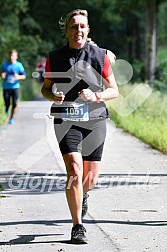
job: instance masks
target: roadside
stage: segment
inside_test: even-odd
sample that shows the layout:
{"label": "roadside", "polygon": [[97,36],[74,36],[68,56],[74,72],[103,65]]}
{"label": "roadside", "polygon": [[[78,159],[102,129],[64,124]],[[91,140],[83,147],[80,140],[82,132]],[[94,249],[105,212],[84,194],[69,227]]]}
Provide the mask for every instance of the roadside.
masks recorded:
{"label": "roadside", "polygon": [[167,202],[165,192],[167,188],[167,156],[157,151],[152,149],[135,138],[114,127],[111,121],[108,121],[108,130],[99,182],[94,190],[90,193],[88,214],[85,219],[85,225],[89,241],[87,245],[78,246],[69,244],[71,225],[71,220],[65,197],[65,169],[52,128],[52,120],[48,117],[50,103],[38,101],[22,103],[16,116],[16,125],[5,125],[0,131],[0,149],[1,177],[0,182],[6,190],[2,194],[8,197],[0,199],[0,218],[1,224],[0,231],[1,239],[0,243],[2,251],[43,251],[95,251],[99,252],[108,251],[145,252],[143,251],[165,252],[167,248],[165,237],[167,230]]}

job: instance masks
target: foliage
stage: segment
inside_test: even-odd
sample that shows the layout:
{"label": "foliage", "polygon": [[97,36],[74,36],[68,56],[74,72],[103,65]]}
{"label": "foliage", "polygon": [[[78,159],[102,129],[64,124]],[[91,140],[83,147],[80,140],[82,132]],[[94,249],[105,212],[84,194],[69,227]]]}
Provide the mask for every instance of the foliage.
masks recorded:
{"label": "foliage", "polygon": [[27,101],[32,100],[39,96],[40,94],[40,90],[41,88],[39,83],[33,79],[32,78],[30,79],[31,78],[27,79],[23,81],[22,80],[21,87],[21,95],[20,99],[23,101]]}
{"label": "foliage", "polygon": [[132,64],[133,72],[133,76],[131,81],[134,82],[139,82],[144,81],[144,62],[136,59]]}
{"label": "foliage", "polygon": [[4,190],[3,189],[2,185],[0,183],[0,191]]}
{"label": "foliage", "polygon": [[[0,183],[0,192],[4,191],[3,190],[3,187]],[[5,198],[6,196],[0,194],[0,198]]]}
{"label": "foliage", "polygon": [[[139,79],[141,73],[143,76],[143,65],[145,49],[145,1],[139,0],[122,0],[121,2],[114,0],[82,0],[78,2],[77,0],[68,0],[70,1],[59,0],[55,2],[55,0],[42,1],[32,0],[8,0],[4,1],[0,0],[1,7],[0,26],[0,42],[1,46],[0,50],[1,56],[1,61],[6,60],[8,51],[14,47],[19,50],[20,56],[20,60],[24,63],[29,77],[35,66],[40,55],[48,55],[48,52],[64,44],[64,40],[58,24],[59,19],[72,9],[80,8],[87,9],[89,14],[89,22],[91,30],[90,36],[99,46],[107,48],[111,50],[116,54],[117,58],[123,58],[134,65],[134,82],[136,77]],[[158,1],[159,7],[160,43],[166,41],[167,27],[165,10],[167,5],[165,1]]]}
{"label": "foliage", "polygon": [[[16,48],[19,52],[19,59],[25,66],[28,78],[34,70],[37,62],[40,58],[40,55],[48,55],[48,52],[60,46],[65,42],[59,27],[58,22],[61,17],[64,17],[67,12],[73,9],[80,8],[87,9],[89,14],[90,36],[99,46],[109,49],[115,53],[117,57],[129,61],[132,66],[134,71],[133,82],[144,80],[145,43],[145,33],[146,17],[145,12],[146,2],[142,0],[122,0],[121,3],[116,0],[82,0],[78,2],[77,0],[69,0],[68,3],[64,0],[59,0],[55,2],[55,0],[42,1],[32,0],[8,0],[4,1],[0,0],[1,7],[0,26],[0,42],[1,46],[0,50],[1,58],[1,62],[7,59],[8,51],[13,48]],[[160,43],[166,43],[167,30],[166,13],[167,5],[166,1],[160,0],[156,2],[159,7],[158,21],[159,25],[159,39]]]}
{"label": "foliage", "polygon": [[[100,46],[104,46],[108,48],[113,50],[117,55],[124,52],[127,52],[126,48],[127,49],[125,41],[127,41],[126,24],[127,20],[129,20],[133,12],[136,13],[136,4],[132,4],[134,1],[124,1],[125,4],[118,4],[116,0],[84,0],[78,1],[74,0],[72,1],[70,0],[67,5],[66,1],[57,1],[55,5],[55,0],[50,0],[46,2],[45,0],[37,1],[31,0],[29,1],[30,9],[30,15],[34,18],[36,22],[40,24],[43,30],[41,34],[42,40],[48,40],[53,42],[55,48],[62,46],[62,35],[59,28],[58,22],[61,17],[64,17],[67,12],[73,9],[79,8],[83,8],[88,10],[89,16],[89,22],[91,30],[90,37]],[[140,11],[138,11],[138,15],[140,18]],[[130,2],[131,4],[126,5]],[[132,22],[134,20],[131,18]]]}
{"label": "foliage", "polygon": [[154,89],[159,91],[163,93],[167,93],[167,83],[164,81],[160,81],[156,79],[155,79],[152,86],[153,86]]}
{"label": "foliage", "polygon": [[[3,188],[1,184],[0,185],[0,192],[3,191]],[[0,195],[0,199],[1,198],[4,196]]]}
{"label": "foliage", "polygon": [[[32,99],[39,93],[40,87],[38,83],[31,79],[31,74],[34,70],[37,62],[40,58],[40,55],[48,55],[48,52],[63,45],[65,41],[64,40],[58,24],[59,19],[68,12],[74,9],[79,8],[87,9],[89,14],[90,36],[99,46],[109,49],[115,53],[117,57],[129,61],[133,68],[133,82],[144,80],[144,70],[146,39],[145,29],[146,23],[146,17],[145,10],[147,1],[139,0],[122,0],[121,2],[116,0],[69,0],[68,2],[64,0],[39,0],[0,0],[1,9],[0,22],[0,48],[1,62],[7,59],[9,49],[16,48],[19,52],[19,59],[25,67],[28,79],[21,84],[21,99],[27,100]],[[155,92],[147,101],[128,117],[123,118],[114,112],[110,106],[111,113],[116,123],[121,127],[142,139],[158,149],[166,152],[167,139],[165,135],[167,122],[166,121],[167,114],[165,109],[167,105],[165,101],[166,96],[161,96],[159,92]],[[156,80],[153,85],[154,88],[162,92],[166,92],[167,88],[167,72],[166,49],[158,56],[164,59],[159,61],[155,72]],[[167,2],[164,0],[158,0],[157,4],[159,8],[158,19],[159,28],[158,33],[159,43],[165,45],[167,40],[167,17],[166,13],[167,7]],[[0,87],[0,113],[2,116],[0,120],[5,120],[2,92]]]}
{"label": "foliage", "polygon": [[[42,41],[40,37],[40,33],[42,29],[40,25],[28,14],[29,8],[28,6],[29,2],[28,0],[9,0],[5,1],[0,0],[1,6],[1,13],[4,13],[0,17],[0,42],[1,46],[0,50],[1,58],[1,62],[8,59],[8,51],[14,48],[18,50],[19,54],[19,59],[23,64],[26,70],[27,76],[31,76],[32,71],[35,69],[36,63],[36,59],[39,53],[40,43],[41,45]],[[50,49],[51,47],[49,42]]]}
{"label": "foliage", "polygon": [[166,19],[167,7],[167,3],[166,1],[162,3],[159,7],[158,19],[159,21],[159,42],[162,46],[163,44],[166,45],[167,37],[167,24]]}
{"label": "foliage", "polygon": [[[167,134],[166,136],[167,128],[167,96],[157,91],[153,91],[150,97],[140,106],[132,113],[128,116],[124,117],[120,116],[117,112],[113,110],[111,101],[107,102],[107,105],[109,109],[111,119],[115,122],[117,126],[122,128],[126,131],[137,137],[146,143],[159,150],[167,154]],[[131,85],[126,85],[126,92],[132,89]],[[124,109],[125,104],[123,103],[118,105],[120,109]],[[133,103],[134,96],[129,103]],[[134,89],[134,84],[133,87]],[[121,90],[120,91],[122,94]]]}
{"label": "foliage", "polygon": [[159,64],[156,69],[155,76],[155,80],[153,84],[153,87],[157,90],[161,91],[162,92],[166,92],[167,94],[167,60],[164,61],[160,63]]}
{"label": "foliage", "polygon": [[158,56],[157,63],[159,64],[165,61],[167,61],[167,46],[159,46],[158,49]]}
{"label": "foliage", "polygon": [[4,14],[0,16],[0,22],[4,21],[2,20],[7,20],[7,17],[9,17],[9,12],[11,15],[15,15],[15,17],[21,12],[25,13],[28,9],[28,0],[5,0],[7,1],[0,0],[1,12],[2,13]]}
{"label": "foliage", "polygon": [[3,98],[2,87],[0,82],[0,124],[1,126],[4,122],[5,124],[6,119],[5,110]]}

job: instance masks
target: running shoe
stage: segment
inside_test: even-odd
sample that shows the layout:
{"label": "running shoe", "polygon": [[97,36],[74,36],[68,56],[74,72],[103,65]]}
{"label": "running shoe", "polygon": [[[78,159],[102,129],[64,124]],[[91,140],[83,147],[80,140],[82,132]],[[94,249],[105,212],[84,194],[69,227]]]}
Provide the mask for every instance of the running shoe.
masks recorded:
{"label": "running shoe", "polygon": [[8,123],[12,125],[14,124],[14,119],[12,118],[10,118]]}
{"label": "running shoe", "polygon": [[84,193],[83,197],[82,210],[82,217],[83,219],[86,214],[88,210],[88,201],[87,200],[89,196],[88,193]]}
{"label": "running shoe", "polygon": [[82,224],[78,224],[76,225],[72,228],[71,235],[71,243],[76,244],[82,244],[87,243],[87,239],[85,235],[86,231],[86,230]]}

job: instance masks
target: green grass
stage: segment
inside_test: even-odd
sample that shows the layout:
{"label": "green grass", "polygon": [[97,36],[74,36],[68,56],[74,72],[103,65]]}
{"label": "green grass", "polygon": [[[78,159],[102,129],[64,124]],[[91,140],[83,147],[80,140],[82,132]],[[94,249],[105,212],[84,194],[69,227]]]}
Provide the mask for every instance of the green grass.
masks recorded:
{"label": "green grass", "polygon": [[5,107],[4,108],[3,94],[2,87],[1,86],[1,82],[0,84],[0,125],[4,124],[6,120]]}
{"label": "green grass", "polygon": [[[111,118],[115,123],[118,127],[122,128],[126,131],[140,139],[144,142],[148,144],[166,154],[167,154],[167,95],[162,94],[162,93],[153,91],[152,93],[140,106],[127,116],[123,116],[119,113],[116,112],[113,108],[116,104],[120,111],[128,111],[129,104],[134,104],[136,99],[140,96],[140,93],[136,93],[137,97],[133,96],[128,101],[126,104],[118,99],[112,101],[106,102],[109,109]],[[138,85],[130,85],[130,84],[120,88],[120,93],[125,96],[130,93],[132,89],[133,89]]]}
{"label": "green grass", "polygon": [[[3,191],[3,188],[1,184],[0,185],[0,192]],[[7,196],[5,196],[0,194],[0,198],[3,198]]]}

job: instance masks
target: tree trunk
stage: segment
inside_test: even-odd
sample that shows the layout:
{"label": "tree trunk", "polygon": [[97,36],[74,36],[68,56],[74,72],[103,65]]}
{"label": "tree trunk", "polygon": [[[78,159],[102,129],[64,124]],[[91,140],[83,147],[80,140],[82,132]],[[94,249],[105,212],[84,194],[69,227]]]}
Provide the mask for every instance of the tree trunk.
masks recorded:
{"label": "tree trunk", "polygon": [[146,46],[145,65],[145,80],[149,82],[150,84],[154,81],[155,73],[156,62],[157,50],[157,26],[157,0],[147,0],[146,5]]}
{"label": "tree trunk", "polygon": [[141,38],[140,34],[141,35],[140,27],[139,26],[139,22],[137,18],[136,19],[134,23],[134,32],[135,42],[134,40],[135,48],[135,56],[134,54],[135,58],[136,58],[140,60],[141,60],[141,45],[142,43]]}
{"label": "tree trunk", "polygon": [[126,35],[127,33],[128,42],[127,40],[128,56],[128,60],[133,63],[135,59],[141,60],[141,45],[142,43],[140,35],[140,31],[139,22],[138,18],[134,16],[132,21],[127,24]]}

